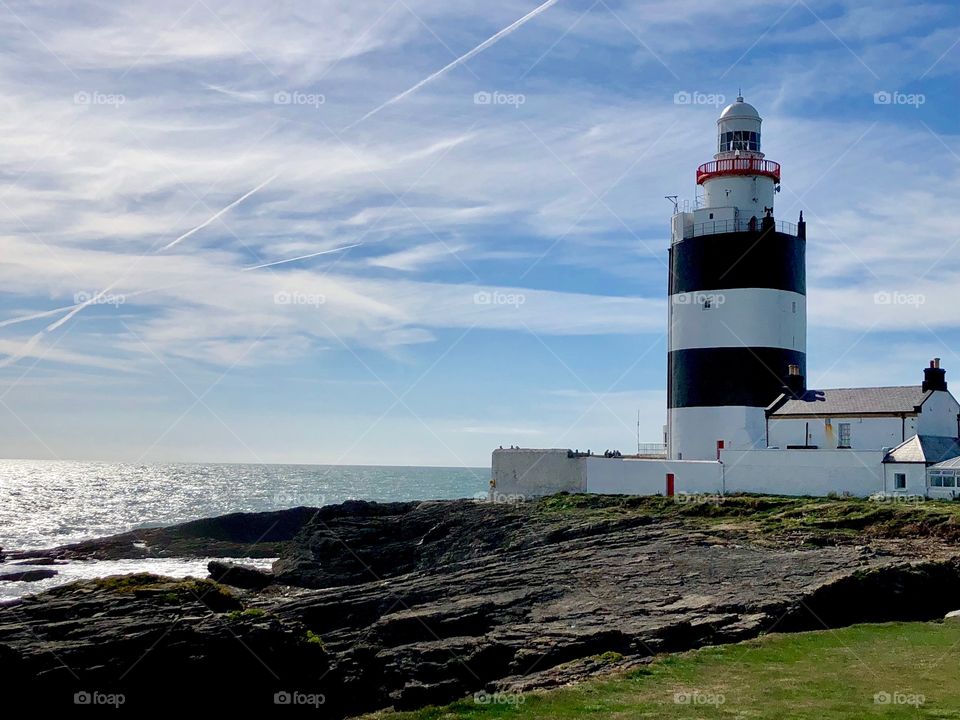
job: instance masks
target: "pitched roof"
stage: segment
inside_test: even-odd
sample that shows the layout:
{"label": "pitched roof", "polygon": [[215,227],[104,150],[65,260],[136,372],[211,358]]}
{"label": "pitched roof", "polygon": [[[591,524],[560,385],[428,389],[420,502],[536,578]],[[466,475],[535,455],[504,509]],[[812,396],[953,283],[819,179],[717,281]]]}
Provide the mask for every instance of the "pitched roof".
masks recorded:
{"label": "pitched roof", "polygon": [[883,462],[925,463],[930,464],[938,463],[960,456],[960,444],[956,438],[925,435],[914,435],[890,451],[885,457]]}
{"label": "pitched roof", "polygon": [[924,391],[920,385],[912,386],[847,388],[820,390],[808,390],[799,399],[781,395],[768,409],[770,415],[778,417],[798,415],[883,414],[913,413],[916,407],[922,404],[931,391]]}
{"label": "pitched roof", "polygon": [[960,469],[960,456],[948,459],[930,466],[930,469]]}

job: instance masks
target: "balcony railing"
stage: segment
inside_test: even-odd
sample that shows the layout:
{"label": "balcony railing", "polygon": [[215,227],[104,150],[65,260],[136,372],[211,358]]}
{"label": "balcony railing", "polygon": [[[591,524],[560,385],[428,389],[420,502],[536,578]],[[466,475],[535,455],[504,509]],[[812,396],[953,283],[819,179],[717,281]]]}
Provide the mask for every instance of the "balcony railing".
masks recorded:
{"label": "balcony railing", "polygon": [[[683,239],[707,235],[751,230],[749,221],[738,220],[718,220],[684,226]],[[775,221],[775,231],[790,235],[797,236],[797,224],[783,221]],[[754,229],[760,230],[762,223],[758,218]]]}
{"label": "balcony railing", "polygon": [[732,158],[712,161],[702,164],[697,171],[697,184],[701,184],[705,181],[714,177],[729,175],[762,175],[770,177],[776,182],[780,182],[781,172],[779,163],[759,158],[746,157],[744,158]]}

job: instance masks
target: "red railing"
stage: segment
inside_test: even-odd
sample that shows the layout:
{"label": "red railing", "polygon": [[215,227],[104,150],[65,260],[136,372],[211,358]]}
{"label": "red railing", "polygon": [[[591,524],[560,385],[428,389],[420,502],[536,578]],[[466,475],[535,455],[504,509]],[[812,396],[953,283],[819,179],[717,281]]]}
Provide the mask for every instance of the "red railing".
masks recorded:
{"label": "red railing", "polygon": [[776,182],[780,183],[780,167],[779,163],[763,159],[749,158],[733,158],[713,161],[702,164],[697,171],[697,185],[711,178],[726,175],[764,175],[770,177]]}

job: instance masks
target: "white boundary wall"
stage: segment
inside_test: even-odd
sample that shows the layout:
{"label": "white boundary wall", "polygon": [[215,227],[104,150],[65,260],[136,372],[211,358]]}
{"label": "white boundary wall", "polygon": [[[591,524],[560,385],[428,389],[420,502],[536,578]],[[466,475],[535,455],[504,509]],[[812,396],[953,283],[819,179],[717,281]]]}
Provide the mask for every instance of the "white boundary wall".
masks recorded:
{"label": "white boundary wall", "polygon": [[605,494],[666,495],[666,475],[671,472],[675,477],[674,489],[676,493],[720,493],[722,489],[721,464],[715,461],[688,461],[591,457],[585,459],[587,492]]}
{"label": "white boundary wall", "polygon": [[722,462],[590,457],[568,457],[568,449],[518,449],[493,451],[493,489],[498,494],[534,497],[553,494],[558,492],[642,495],[666,495],[666,474],[671,473],[675,475],[674,490],[677,494],[712,494],[746,492],[759,494],[824,496],[831,493],[865,497],[884,490],[883,451],[831,450],[722,450]]}
{"label": "white boundary wall", "polygon": [[527,497],[535,497],[562,492],[581,493],[587,491],[584,458],[568,458],[568,449],[518,449],[514,450],[495,450],[492,457],[493,489],[497,494],[520,495]]}
{"label": "white boundary wall", "polygon": [[730,493],[743,492],[760,494],[825,496],[830,493],[867,497],[884,489],[883,451],[843,450],[782,450],[764,449],[744,451],[721,451],[725,477],[725,492]]}

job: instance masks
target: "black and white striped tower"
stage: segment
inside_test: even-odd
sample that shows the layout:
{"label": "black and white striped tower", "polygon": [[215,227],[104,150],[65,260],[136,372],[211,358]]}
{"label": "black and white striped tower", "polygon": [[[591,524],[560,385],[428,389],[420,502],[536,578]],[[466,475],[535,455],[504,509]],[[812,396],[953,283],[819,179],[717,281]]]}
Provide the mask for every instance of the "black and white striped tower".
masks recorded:
{"label": "black and white striped tower", "polygon": [[669,254],[668,451],[672,459],[693,460],[717,459],[718,448],[743,449],[762,447],[765,442],[765,409],[787,387],[802,393],[806,368],[805,226],[801,213],[798,225],[776,221],[773,214],[774,198],[780,182],[780,165],[764,158],[760,142],[761,119],[756,109],[741,97],[723,110],[718,121],[718,151],[713,160],[698,167],[697,184],[702,187],[702,200],[693,211],[677,211],[672,218],[672,236]]}

